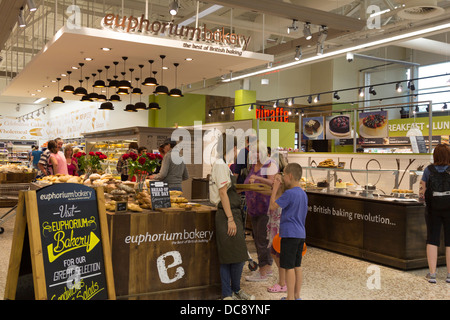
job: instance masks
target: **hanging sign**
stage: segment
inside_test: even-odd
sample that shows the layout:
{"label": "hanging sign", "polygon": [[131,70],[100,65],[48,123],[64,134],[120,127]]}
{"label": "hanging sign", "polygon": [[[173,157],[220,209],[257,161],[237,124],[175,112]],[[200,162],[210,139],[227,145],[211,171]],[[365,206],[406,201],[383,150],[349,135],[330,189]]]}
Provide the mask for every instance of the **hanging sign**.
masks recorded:
{"label": "hanging sign", "polygon": [[273,108],[267,109],[264,108],[264,106],[260,106],[260,107],[256,109],[256,118],[262,120],[266,121],[281,122],[289,122],[289,112],[282,107]]}
{"label": "hanging sign", "polygon": [[[102,21],[103,27],[122,32],[142,34],[164,35],[170,37],[174,37],[187,40],[200,41],[206,41],[213,42],[216,44],[228,46],[238,47],[245,51],[247,48],[250,41],[251,37],[240,34],[226,32],[224,27],[218,29],[214,31],[207,28],[206,24],[203,24],[203,27],[199,27],[181,26],[173,22],[150,21],[143,15],[139,18],[132,16],[121,16],[113,14],[106,14]],[[238,53],[229,51],[229,53]]]}
{"label": "hanging sign", "polygon": [[[110,247],[104,204],[103,188],[94,189],[83,185],[67,183],[65,184],[56,184],[33,191],[24,192],[20,194],[19,203],[14,234],[14,242],[12,248],[5,295],[6,299],[17,299],[23,296],[23,292],[16,292],[20,271],[24,269],[21,265],[30,260],[23,258],[29,254],[31,256],[34,291],[34,299],[39,300],[98,300],[115,299]],[[23,250],[28,247],[24,245],[25,229],[28,229],[29,246],[29,250]]]}

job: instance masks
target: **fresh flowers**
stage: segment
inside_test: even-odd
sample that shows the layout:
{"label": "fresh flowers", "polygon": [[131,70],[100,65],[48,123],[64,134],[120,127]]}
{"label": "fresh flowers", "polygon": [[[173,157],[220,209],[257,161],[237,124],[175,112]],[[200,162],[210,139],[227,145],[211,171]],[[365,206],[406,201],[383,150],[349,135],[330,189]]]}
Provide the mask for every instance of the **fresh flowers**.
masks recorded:
{"label": "fresh flowers", "polygon": [[90,151],[88,155],[84,152],[78,152],[74,155],[78,160],[78,165],[80,170],[83,171],[101,170],[102,169],[101,164],[103,160],[107,159],[106,155],[100,152],[94,152]]}
{"label": "fresh flowers", "polygon": [[148,153],[143,153],[141,156],[133,152],[123,155],[122,158],[128,162],[128,173],[131,177],[136,174],[140,175],[144,174],[146,175],[152,173],[158,166],[161,162],[162,158],[160,154]]}

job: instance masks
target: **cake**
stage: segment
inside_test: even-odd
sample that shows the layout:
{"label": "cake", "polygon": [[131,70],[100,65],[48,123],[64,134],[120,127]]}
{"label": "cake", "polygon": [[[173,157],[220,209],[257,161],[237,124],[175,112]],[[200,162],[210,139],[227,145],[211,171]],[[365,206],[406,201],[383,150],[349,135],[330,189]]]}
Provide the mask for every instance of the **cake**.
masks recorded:
{"label": "cake", "polygon": [[342,181],[340,178],[336,183],[335,187],[338,188],[345,188],[347,187],[347,183],[346,182],[342,182]]}
{"label": "cake", "polygon": [[316,120],[310,119],[312,120],[307,121],[304,126],[305,133],[308,135],[313,135],[317,133],[321,125],[319,124],[321,123]]}
{"label": "cake", "polygon": [[373,136],[377,136],[381,134],[382,134],[384,129],[387,124],[387,120],[385,116],[380,114],[372,114],[367,116],[362,119],[362,128],[363,132],[369,135]]}
{"label": "cake", "polygon": [[328,187],[329,185],[327,181],[325,180],[326,181],[321,181],[317,183],[317,187]]}
{"label": "cake", "polygon": [[334,135],[335,136],[346,136],[349,134],[350,130],[350,120],[348,116],[341,115],[333,118],[329,121],[329,127],[330,133]]}

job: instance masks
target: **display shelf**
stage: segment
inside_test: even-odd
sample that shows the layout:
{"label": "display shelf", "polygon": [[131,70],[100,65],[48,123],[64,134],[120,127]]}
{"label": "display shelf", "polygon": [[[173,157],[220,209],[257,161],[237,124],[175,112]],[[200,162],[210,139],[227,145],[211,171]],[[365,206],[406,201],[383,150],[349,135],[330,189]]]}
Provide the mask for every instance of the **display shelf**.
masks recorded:
{"label": "display shelf", "polygon": [[[309,191],[334,192],[336,193],[358,195],[372,198],[374,193],[391,194],[393,190],[398,189],[399,183],[399,175],[403,170],[385,169],[348,169],[332,167],[303,167],[303,175],[302,184],[305,189]],[[377,184],[382,178],[385,179],[389,177],[393,177],[392,182],[392,188],[389,190],[385,190],[377,189]],[[336,182],[341,179],[341,186],[336,188]]]}
{"label": "display shelf", "polygon": [[118,161],[121,156],[127,152],[129,143],[132,142],[136,142],[136,140],[104,140],[102,141],[88,142],[86,146],[86,153],[93,151],[94,152],[101,152],[107,156],[107,158],[102,164],[102,168],[105,172],[109,172],[117,174],[116,166]]}

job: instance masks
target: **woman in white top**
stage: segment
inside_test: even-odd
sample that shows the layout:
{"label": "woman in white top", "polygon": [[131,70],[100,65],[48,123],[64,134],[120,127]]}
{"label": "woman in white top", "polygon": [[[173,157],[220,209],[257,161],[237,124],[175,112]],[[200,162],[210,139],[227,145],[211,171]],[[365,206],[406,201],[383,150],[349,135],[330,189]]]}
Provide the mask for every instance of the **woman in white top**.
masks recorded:
{"label": "woman in white top", "polygon": [[235,184],[236,178],[232,173],[225,161],[226,155],[229,153],[234,152],[233,160],[237,152],[236,146],[237,142],[235,136],[233,143],[226,143],[225,134],[223,134],[217,145],[217,149],[218,157],[212,167],[209,184],[210,194],[210,201],[218,206],[215,218],[216,232],[216,237],[220,267],[220,272],[222,288],[222,295],[223,299],[231,300],[254,300],[254,296],[246,293],[240,288],[240,281],[244,264],[248,257],[247,249],[245,239],[243,217],[241,210],[241,199],[236,190]]}

